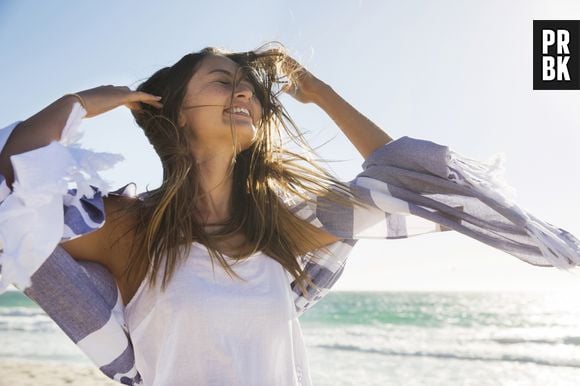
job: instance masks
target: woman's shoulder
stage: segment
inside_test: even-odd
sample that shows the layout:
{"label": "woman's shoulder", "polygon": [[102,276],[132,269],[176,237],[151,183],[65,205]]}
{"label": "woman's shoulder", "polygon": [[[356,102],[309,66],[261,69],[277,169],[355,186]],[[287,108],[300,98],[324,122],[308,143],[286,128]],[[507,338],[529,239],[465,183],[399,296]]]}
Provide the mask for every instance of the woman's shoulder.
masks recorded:
{"label": "woman's shoulder", "polygon": [[134,228],[140,210],[141,202],[138,197],[134,192],[134,184],[128,184],[117,190],[109,193],[102,198],[103,202],[104,222],[100,228],[67,241],[60,244],[71,256],[77,260],[81,260],[97,262],[111,268],[111,261],[114,261],[114,257],[124,252],[132,244],[133,234],[132,229]]}

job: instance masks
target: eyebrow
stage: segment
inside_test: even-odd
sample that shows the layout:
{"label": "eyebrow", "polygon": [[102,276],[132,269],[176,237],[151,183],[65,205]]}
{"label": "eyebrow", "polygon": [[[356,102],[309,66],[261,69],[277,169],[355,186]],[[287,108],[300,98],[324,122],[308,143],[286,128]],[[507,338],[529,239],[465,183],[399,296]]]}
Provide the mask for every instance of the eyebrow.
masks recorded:
{"label": "eyebrow", "polygon": [[[233,73],[227,70],[218,68],[211,71],[206,74],[208,76],[215,73],[222,73],[227,75],[233,78]],[[244,80],[245,80],[252,84],[253,87],[255,87],[254,83],[251,81],[247,73],[244,76]]]}
{"label": "eyebrow", "polygon": [[219,72],[224,73],[230,76],[234,76],[233,75],[230,71],[223,69],[215,69],[211,71],[206,75],[208,75]]}

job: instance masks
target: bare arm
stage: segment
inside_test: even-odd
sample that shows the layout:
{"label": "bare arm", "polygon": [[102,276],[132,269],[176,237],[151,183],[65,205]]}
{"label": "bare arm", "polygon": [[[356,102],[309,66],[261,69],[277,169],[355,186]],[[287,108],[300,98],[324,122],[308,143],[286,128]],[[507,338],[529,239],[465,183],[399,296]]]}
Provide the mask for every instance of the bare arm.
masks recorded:
{"label": "bare arm", "polygon": [[[47,146],[52,142],[60,140],[67,120],[77,99],[72,94],[60,98],[15,127],[0,154],[0,174],[5,177],[7,185],[12,188],[15,177],[10,158],[11,156]],[[113,247],[112,243],[116,230],[124,227],[116,226],[126,224],[128,220],[112,214],[115,210],[127,204],[123,198],[105,197],[104,200],[106,221],[101,228],[68,241],[61,244],[64,249],[75,258],[79,260],[88,260],[101,263],[110,268],[119,269],[111,263],[111,258],[119,247]],[[123,86],[101,86],[78,93],[84,102],[86,117],[96,116],[122,105],[132,108],[139,108],[138,102],[148,103],[158,108],[162,107],[158,97],[143,92],[133,91]]]}
{"label": "bare arm", "polygon": [[[284,71],[288,74],[289,82],[283,90],[301,103],[314,103],[325,111],[343,132],[363,157],[365,159],[378,148],[392,141],[392,138],[379,127],[362,114],[346,101],[327,84],[316,77],[292,58],[287,55],[282,65]],[[315,241],[321,248],[342,239],[329,233],[322,229],[318,229],[314,236]]]}
{"label": "bare arm", "polygon": [[391,141],[393,139],[380,128],[357,110],[345,100],[328,85],[323,83],[317,87],[317,90],[313,96],[313,102],[321,108],[328,114],[356,148],[365,160],[376,149]]}
{"label": "bare arm", "polygon": [[[72,110],[73,103],[77,100],[74,96],[68,95],[60,98],[36,114],[19,124],[13,131],[0,155],[0,174],[5,177],[7,185],[11,188],[14,178],[12,167],[10,161],[10,156],[39,148],[47,145],[54,141],[60,140],[66,121]],[[78,93],[85,101],[86,117],[93,117],[113,109],[119,106],[124,105],[130,108],[138,108],[138,102],[147,103],[161,109],[160,97],[138,91],[131,91],[128,87],[108,85],[82,91]]]}
{"label": "bare arm", "polygon": [[5,146],[0,153],[0,174],[5,177],[7,185],[11,188],[14,180],[13,170],[10,161],[10,156],[43,147],[51,143],[51,142],[60,140],[61,134],[76,98],[72,96],[64,96],[52,103],[42,110],[19,124],[12,132]]}
{"label": "bare arm", "polygon": [[325,111],[343,132],[363,157],[365,159],[375,150],[393,139],[379,127],[362,114],[346,101],[327,84],[316,77],[292,58],[288,56],[284,59],[283,68],[289,75],[290,82],[283,90],[289,94],[297,100],[303,103],[314,103]]}

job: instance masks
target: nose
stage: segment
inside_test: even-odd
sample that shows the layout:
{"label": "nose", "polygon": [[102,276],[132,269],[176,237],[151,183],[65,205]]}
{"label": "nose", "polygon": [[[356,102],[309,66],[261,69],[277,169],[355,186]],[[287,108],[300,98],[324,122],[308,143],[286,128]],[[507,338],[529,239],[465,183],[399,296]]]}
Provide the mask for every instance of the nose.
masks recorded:
{"label": "nose", "polygon": [[239,83],[236,88],[236,94],[235,92],[236,97],[246,97],[250,99],[254,96],[254,92],[252,87],[244,82]]}

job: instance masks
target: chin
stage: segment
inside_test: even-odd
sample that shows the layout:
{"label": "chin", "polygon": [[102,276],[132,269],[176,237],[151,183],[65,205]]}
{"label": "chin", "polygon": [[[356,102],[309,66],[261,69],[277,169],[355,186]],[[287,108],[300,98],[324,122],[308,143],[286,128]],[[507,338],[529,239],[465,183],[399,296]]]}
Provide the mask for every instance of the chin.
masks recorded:
{"label": "chin", "polygon": [[253,138],[252,139],[246,138],[238,138],[238,146],[237,153],[239,153],[243,151],[248,150],[255,142]]}
{"label": "chin", "polygon": [[[255,143],[256,131],[256,127],[252,124],[248,122],[234,122],[234,133],[236,134],[238,153],[242,151],[246,150]],[[227,122],[226,125],[229,131],[230,127],[230,122]]]}
{"label": "chin", "polygon": [[244,150],[251,146],[255,141],[256,130],[253,126],[249,127],[240,127],[235,127],[235,131],[237,138],[238,147],[240,147]]}

